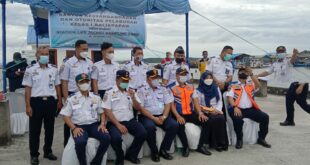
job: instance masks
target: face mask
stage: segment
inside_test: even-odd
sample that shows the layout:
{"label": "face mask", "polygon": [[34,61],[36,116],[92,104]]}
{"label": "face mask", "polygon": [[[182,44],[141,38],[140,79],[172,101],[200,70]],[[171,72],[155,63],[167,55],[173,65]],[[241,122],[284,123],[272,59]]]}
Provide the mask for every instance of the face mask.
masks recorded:
{"label": "face mask", "polygon": [[213,79],[205,79],[204,81],[205,85],[209,86],[212,85],[213,81]]}
{"label": "face mask", "polygon": [[231,60],[232,55],[231,54],[227,54],[224,58],[224,61],[228,61]]}
{"label": "face mask", "polygon": [[182,58],[176,58],[175,60],[177,64],[179,64],[183,62],[185,60]]}
{"label": "face mask", "polygon": [[18,64],[21,63],[21,60],[14,60],[14,62]]}
{"label": "face mask", "polygon": [[123,89],[127,89],[128,87],[128,83],[120,83],[120,87]]}
{"label": "face mask", "polygon": [[247,79],[248,75],[246,73],[242,73],[238,75],[239,79]]}
{"label": "face mask", "polygon": [[81,52],[80,55],[82,58],[87,58],[88,56],[88,52]]}
{"label": "face mask", "polygon": [[284,59],[285,58],[287,54],[285,53],[279,53],[278,55],[277,53],[277,58],[280,59]]}
{"label": "face mask", "polygon": [[137,56],[136,55],[135,59],[140,62],[143,60],[143,56],[141,55]]}
{"label": "face mask", "polygon": [[90,84],[88,83],[82,83],[84,84],[80,84],[78,85],[81,91],[88,91],[90,87]]}
{"label": "face mask", "polygon": [[47,64],[49,61],[49,56],[40,56],[39,61],[40,64]]}
{"label": "face mask", "polygon": [[180,76],[180,82],[185,83],[187,80],[187,76]]}
{"label": "face mask", "polygon": [[110,53],[106,55],[108,56],[106,57],[110,60],[113,60],[114,58],[114,53]]}
{"label": "face mask", "polygon": [[152,81],[152,86],[154,87],[158,87],[160,85],[157,79],[153,80]]}
{"label": "face mask", "polygon": [[205,59],[208,59],[208,55],[203,55],[204,60]]}

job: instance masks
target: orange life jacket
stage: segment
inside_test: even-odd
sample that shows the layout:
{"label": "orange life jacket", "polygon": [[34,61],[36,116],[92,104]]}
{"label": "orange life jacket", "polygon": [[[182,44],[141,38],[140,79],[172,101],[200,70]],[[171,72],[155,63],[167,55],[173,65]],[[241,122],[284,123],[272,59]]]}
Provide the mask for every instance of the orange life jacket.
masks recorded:
{"label": "orange life jacket", "polygon": [[[254,108],[258,110],[260,109],[257,103],[255,102],[254,97],[255,88],[254,85],[246,84],[244,87],[245,90]],[[231,86],[234,91],[234,98],[233,96],[236,106],[240,106],[239,105],[241,98],[243,90],[244,89],[240,86],[242,85],[236,85],[236,84]]]}
{"label": "orange life jacket", "polygon": [[194,108],[192,100],[192,95],[194,91],[194,87],[190,85],[186,85],[183,87],[181,87],[177,85],[176,85],[172,87],[171,90],[174,96],[174,102],[176,109],[177,110],[179,114],[188,115],[192,114],[194,110]]}

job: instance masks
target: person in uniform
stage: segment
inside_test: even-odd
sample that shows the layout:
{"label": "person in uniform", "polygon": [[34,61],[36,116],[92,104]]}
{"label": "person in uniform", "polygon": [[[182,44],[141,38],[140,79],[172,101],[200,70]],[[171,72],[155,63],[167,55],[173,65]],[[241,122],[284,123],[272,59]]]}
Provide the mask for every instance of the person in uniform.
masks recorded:
{"label": "person in uniform", "polygon": [[[88,57],[88,45],[86,41],[82,40],[78,40],[75,44],[75,49],[76,53],[75,56],[74,56],[70,58],[66,61],[62,70],[60,70],[60,76],[62,87],[62,91],[64,99],[64,101],[66,101],[68,97],[68,95],[75,94],[73,93],[78,92],[78,88],[76,85],[75,78],[78,74],[85,73],[89,75],[91,74],[92,70],[93,63],[92,62]],[[64,125],[64,146],[66,145],[70,136],[70,129],[65,123]]]}
{"label": "person in uniform", "polygon": [[29,145],[32,165],[39,165],[39,160],[38,158],[40,154],[38,151],[40,142],[40,137],[42,122],[44,122],[45,138],[45,143],[43,148],[44,152],[44,158],[51,160],[57,160],[57,158],[52,152],[52,147],[54,132],[54,126],[56,110],[62,106],[60,86],[60,81],[58,71],[56,67],[48,64],[49,60],[49,51],[48,47],[39,47],[36,53],[36,55],[38,62],[34,65],[27,67],[22,84],[25,86],[25,91],[26,113],[29,117]]}
{"label": "person in uniform", "polygon": [[290,88],[286,94],[286,108],[287,116],[285,120],[279,124],[282,126],[293,126],[295,125],[294,118],[292,114],[292,106],[290,105],[293,105],[295,100],[293,99],[295,94],[295,92],[289,92],[297,89],[296,86],[296,82],[293,82],[293,77],[292,73],[293,65],[296,61],[298,53],[299,53],[297,49],[293,49],[293,54],[290,60],[287,57],[286,48],[283,46],[279,46],[276,50],[276,57],[277,59],[271,66],[268,70],[261,73],[256,76],[260,77],[264,77],[270,75],[274,73],[274,80],[275,80],[279,83],[284,83],[291,82]]}
{"label": "person in uniform", "polygon": [[63,115],[65,122],[71,130],[72,134],[75,144],[75,149],[80,165],[87,165],[86,154],[86,147],[88,138],[91,137],[96,139],[101,143],[98,147],[97,152],[90,164],[93,165],[101,165],[101,163],[110,143],[110,136],[105,126],[105,116],[103,112],[102,105],[102,101],[100,97],[96,95],[91,92],[89,92],[90,88],[89,82],[90,80],[88,75],[84,73],[77,75],[75,79],[78,87],[79,91],[71,95],[67,100],[66,106],[62,109],[60,114]]}
{"label": "person in uniform", "polygon": [[187,157],[189,156],[189,149],[188,144],[187,137],[185,133],[185,125],[187,122],[192,123],[202,128],[201,131],[199,143],[196,151],[206,155],[211,155],[211,154],[204,145],[208,143],[207,134],[207,123],[208,117],[202,112],[200,107],[198,103],[198,96],[194,93],[196,93],[194,87],[191,85],[186,83],[187,77],[188,72],[186,68],[179,67],[176,71],[176,79],[177,81],[167,87],[170,87],[171,93],[174,97],[174,102],[172,105],[172,112],[174,116],[179,124],[178,135],[180,139],[183,146],[183,151],[182,156]]}
{"label": "person in uniform", "polygon": [[[161,86],[158,80],[160,78],[157,69],[147,71],[147,84],[143,87],[138,90],[138,95],[141,101],[142,109],[141,113],[138,117],[139,121],[143,124],[147,132],[147,142],[151,150],[151,157],[154,162],[160,162],[160,156],[167,160],[172,160],[173,158],[167,151],[169,150],[177,133],[178,129],[178,124],[175,120],[171,118],[169,114],[170,112],[171,104],[174,100],[173,96],[171,96],[167,88]],[[162,128],[166,133],[161,144],[159,152],[156,143],[156,126]]]}
{"label": "person in uniform", "polygon": [[[175,82],[176,82],[176,70],[181,67],[184,67],[189,73],[189,68],[187,64],[186,63],[185,58],[185,54],[184,50],[180,45],[179,48],[178,46],[174,52],[174,60],[172,63],[165,66],[163,76],[163,84],[165,85],[169,85]],[[187,82],[190,78],[190,75],[188,73],[187,78]]]}
{"label": "person in uniform", "polygon": [[6,77],[8,78],[9,82],[9,90],[10,92],[14,92],[16,89],[23,88],[22,84],[24,73],[28,65],[26,59],[22,58],[20,53],[19,52],[15,52],[13,55],[13,60],[15,61],[9,62],[6,66]]}
{"label": "person in uniform", "polygon": [[107,90],[111,89],[115,84],[116,72],[119,68],[119,64],[113,61],[114,57],[114,49],[112,44],[111,43],[103,42],[101,46],[101,51],[103,59],[103,60],[100,61],[95,63],[93,67],[93,71],[91,75],[93,89],[94,93],[99,94],[102,99],[106,91]]}
{"label": "person in uniform", "polygon": [[203,58],[198,61],[198,70],[200,71],[200,75],[202,75],[205,71],[207,67],[209,61],[208,54],[208,50],[207,52],[206,50],[202,52],[202,54]]}
{"label": "person in uniform", "polygon": [[115,163],[117,165],[124,165],[124,152],[122,148],[122,134],[126,134],[129,133],[135,137],[131,145],[127,150],[125,158],[131,162],[135,164],[140,164],[140,160],[138,159],[138,155],[147,136],[147,132],[141,123],[134,119],[133,111],[133,107],[138,110],[142,109],[141,108],[140,101],[133,90],[128,90],[128,84],[130,79],[130,75],[128,71],[124,70],[118,70],[116,74],[116,85],[111,89],[106,92],[103,99],[103,107],[106,114],[109,120],[107,126],[109,130],[111,137],[111,145],[115,152],[117,157]]}
{"label": "person in uniform", "polygon": [[[243,118],[248,118],[254,121],[259,123],[260,129],[258,133],[259,137],[258,138],[257,143],[267,148],[271,148],[271,145],[266,142],[265,138],[268,132],[269,116],[259,108],[258,104],[254,101],[254,97],[255,93],[259,90],[260,84],[256,76],[254,76],[250,67],[246,68],[242,68],[238,70],[238,77],[239,83],[231,85],[231,89],[227,94],[228,100],[231,107],[229,109],[229,114],[233,120],[234,128],[237,138],[236,149],[241,149],[243,145],[243,135],[242,131],[243,125]],[[251,81],[246,81],[250,75]]]}
{"label": "person in uniform", "polygon": [[140,47],[134,47],[132,50],[132,56],[133,60],[129,61],[123,68],[123,70],[125,70],[129,72],[130,74],[129,89],[130,88],[136,91],[138,89],[143,86],[146,82],[146,73],[149,69],[149,68],[148,64],[143,62],[143,49]]}
{"label": "person in uniform", "polygon": [[208,117],[207,125],[208,129],[208,137],[207,137],[210,148],[214,148],[218,151],[220,152],[224,150],[225,152],[228,148],[228,141],[226,129],[226,123],[222,110],[223,103],[222,100],[221,92],[218,86],[214,83],[212,75],[209,71],[205,71],[201,76],[200,80],[199,85],[196,91],[196,95],[198,95],[199,104],[202,110]]}

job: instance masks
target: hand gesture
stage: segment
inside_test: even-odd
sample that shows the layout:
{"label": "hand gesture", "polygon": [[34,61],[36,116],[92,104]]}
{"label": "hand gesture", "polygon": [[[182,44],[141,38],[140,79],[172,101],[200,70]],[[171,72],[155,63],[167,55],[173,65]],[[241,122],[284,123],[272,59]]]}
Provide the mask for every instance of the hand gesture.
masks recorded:
{"label": "hand gesture", "polygon": [[178,115],[180,116],[176,116],[178,117],[176,118],[178,123],[182,125],[184,125],[186,121],[185,120],[182,116]]}
{"label": "hand gesture", "polygon": [[122,134],[126,134],[128,131],[126,127],[124,125],[120,124],[117,126],[117,127],[121,133]]}
{"label": "hand gesture", "polygon": [[202,122],[206,122],[208,119],[209,118],[205,115],[203,115],[205,114],[201,112],[200,114],[199,112],[199,121]]}
{"label": "hand gesture", "polygon": [[79,137],[83,135],[84,130],[81,128],[76,127],[73,131],[73,137],[75,138]]}
{"label": "hand gesture", "polygon": [[242,117],[242,113],[240,109],[237,107],[235,107],[234,110],[234,115],[237,117]]}
{"label": "hand gesture", "polygon": [[29,105],[29,107],[26,107],[26,112],[27,116],[32,117],[32,109]]}
{"label": "hand gesture", "polygon": [[102,133],[108,133],[108,131],[105,126],[104,124],[100,124],[98,128],[98,131],[100,131],[101,129]]}

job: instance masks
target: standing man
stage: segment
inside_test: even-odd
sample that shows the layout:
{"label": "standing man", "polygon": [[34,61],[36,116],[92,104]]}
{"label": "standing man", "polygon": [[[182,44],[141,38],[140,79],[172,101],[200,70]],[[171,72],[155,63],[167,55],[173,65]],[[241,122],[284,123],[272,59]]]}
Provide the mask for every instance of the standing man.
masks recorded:
{"label": "standing man", "polygon": [[162,59],[161,64],[162,66],[163,64],[163,66],[168,64],[172,61],[171,58],[172,55],[171,52],[166,52],[166,58]]}
{"label": "standing man", "polygon": [[10,92],[14,92],[16,89],[23,88],[22,84],[24,73],[28,65],[27,64],[26,59],[22,58],[20,53],[19,52],[15,52],[13,55],[13,61],[8,63],[6,66],[6,77],[8,78],[9,82],[9,90]]}
{"label": "standing man", "polygon": [[[174,61],[170,64],[165,66],[164,70],[163,79],[163,84],[165,85],[169,85],[175,82],[176,82],[176,70],[181,67],[184,67],[189,73],[189,68],[187,64],[186,63],[185,58],[185,54],[184,49],[180,46],[178,47],[177,47],[174,53]],[[187,82],[190,78],[190,75],[188,73],[187,78]]]}
{"label": "standing man", "polygon": [[[169,114],[170,112],[171,104],[174,100],[173,96],[171,96],[168,90],[160,85],[158,79],[160,78],[157,69],[147,71],[147,84],[142,88],[138,89],[138,95],[141,101],[141,105],[143,106],[142,110],[142,114],[139,115],[139,120],[145,128],[147,132],[147,142],[151,150],[151,157],[154,162],[160,162],[160,156],[167,160],[171,160],[174,158],[166,151],[170,150],[171,146],[176,135],[178,130],[178,124],[175,120],[171,118]],[[162,142],[159,151],[156,143],[156,126],[160,127],[166,132],[164,138]]]}
{"label": "standing man", "polygon": [[138,155],[147,136],[147,132],[141,123],[134,119],[133,107],[138,110],[142,109],[141,108],[139,99],[136,95],[133,90],[128,90],[128,84],[130,79],[128,71],[124,70],[118,70],[116,74],[116,85],[110,90],[105,93],[103,100],[103,107],[106,114],[109,120],[108,125],[107,124],[111,137],[111,145],[115,152],[117,157],[115,163],[117,165],[124,165],[124,152],[122,148],[122,134],[126,134],[129,133],[135,137],[131,145],[127,150],[125,158],[131,162],[135,164],[140,164],[140,160],[138,159]]}
{"label": "standing man", "polygon": [[210,153],[205,146],[208,142],[208,137],[207,122],[208,118],[202,111],[199,105],[198,95],[196,94],[195,89],[192,85],[186,83],[188,72],[185,68],[178,68],[176,71],[176,82],[168,86],[169,87],[174,97],[174,102],[172,105],[172,111],[179,125],[178,135],[183,146],[183,150],[182,157],[189,157],[189,147],[187,137],[185,131],[185,125],[187,122],[192,123],[200,127],[201,127],[200,139],[196,151],[201,153],[205,155],[211,155],[211,151]]}
{"label": "standing man", "polygon": [[101,46],[101,51],[103,59],[103,60],[100,61],[95,63],[93,67],[93,71],[91,75],[93,89],[94,93],[99,94],[102,99],[106,91],[110,89],[115,85],[116,73],[119,67],[118,63],[117,63],[113,61],[114,57],[114,49],[112,44],[111,43],[103,42]]}
{"label": "standing man", "polygon": [[129,72],[130,74],[129,88],[130,88],[136,91],[138,89],[143,86],[146,82],[146,72],[147,72],[149,68],[148,64],[147,64],[142,61],[143,59],[143,49],[140,47],[134,47],[132,50],[132,56],[133,60],[132,60],[125,65],[123,69]]}
{"label": "standing man", "polygon": [[91,137],[97,139],[100,143],[95,156],[90,164],[93,165],[101,165],[103,157],[107,150],[110,143],[110,136],[105,126],[105,116],[103,113],[102,105],[102,101],[99,96],[95,95],[91,92],[89,92],[90,88],[89,82],[90,80],[88,74],[83,73],[76,76],[76,81],[79,91],[72,95],[68,98],[66,106],[62,110],[60,114],[64,116],[64,120],[71,130],[73,138],[75,142],[75,149],[80,165],[87,165],[86,154],[86,147],[88,138]]}
{"label": "standing man", "polygon": [[296,90],[296,83],[291,81],[295,79],[293,79],[292,68],[293,70],[293,63],[294,65],[297,58],[298,50],[296,49],[293,50],[293,54],[290,60],[287,58],[286,48],[283,46],[279,46],[276,50],[277,53],[276,58],[277,56],[277,61],[272,64],[268,71],[265,71],[257,75],[259,77],[264,77],[274,73],[274,79],[278,82],[283,83],[288,82],[292,82],[291,85],[286,95],[286,107],[287,117],[284,122],[279,123],[282,126],[294,126],[295,124],[293,118],[294,118],[292,112],[292,104],[293,106],[295,100],[293,98],[295,94],[292,94],[293,90]]}
{"label": "standing man", "polygon": [[205,71],[206,69],[207,71],[207,66],[209,61],[208,54],[208,50],[207,52],[206,50],[202,52],[202,54],[203,58],[198,62],[198,68],[200,72],[201,76]]}
{"label": "standing man", "polygon": [[36,54],[37,60],[39,62],[32,66],[29,66],[26,70],[22,84],[25,86],[25,92],[26,112],[30,119],[29,124],[29,143],[31,159],[31,165],[39,165],[39,160],[38,158],[40,154],[38,151],[40,142],[40,137],[42,122],[44,122],[45,138],[45,143],[43,148],[44,152],[44,158],[51,160],[57,160],[57,158],[52,152],[52,146],[54,133],[54,129],[55,115],[57,108],[61,108],[62,104],[61,98],[60,83],[58,72],[56,67],[48,64],[49,60],[49,51],[48,47],[39,47]]}
{"label": "standing man", "polygon": [[227,91],[229,84],[232,80],[233,72],[233,67],[231,62],[227,61],[225,61],[225,56],[227,55],[231,55],[233,52],[233,48],[230,46],[225,46],[222,51],[219,57],[217,58],[213,58],[210,62],[209,66],[205,69],[209,71],[213,74],[213,77],[215,82],[219,87],[222,93],[226,91]]}
{"label": "standing man", "polygon": [[[93,65],[92,61],[88,59],[88,45],[86,41],[82,40],[78,40],[75,44],[75,48],[76,54],[65,62],[63,70],[60,71],[60,77],[62,85],[62,91],[65,102],[66,101],[68,97],[68,95],[75,94],[73,93],[78,92],[78,87],[76,86],[75,77],[79,74],[84,73],[90,75],[92,71],[92,67]],[[65,123],[64,125],[64,146],[66,145],[70,136],[70,129]]]}
{"label": "standing man", "polygon": [[[254,101],[254,97],[255,93],[259,90],[260,84],[256,76],[253,75],[252,69],[249,67],[247,68],[243,68],[239,69],[238,73],[238,77],[239,83],[232,85],[230,90],[227,94],[228,100],[231,107],[229,110],[229,113],[233,121],[234,127],[235,132],[237,137],[236,149],[241,149],[243,145],[243,134],[242,130],[243,126],[243,118],[248,118],[254,121],[259,123],[260,129],[258,133],[259,138],[257,139],[257,143],[267,148],[271,148],[271,145],[266,142],[265,138],[268,132],[269,118],[268,114],[264,113],[259,107],[257,103]],[[247,82],[249,75],[251,78],[251,82]],[[253,80],[254,84],[252,84]]]}

